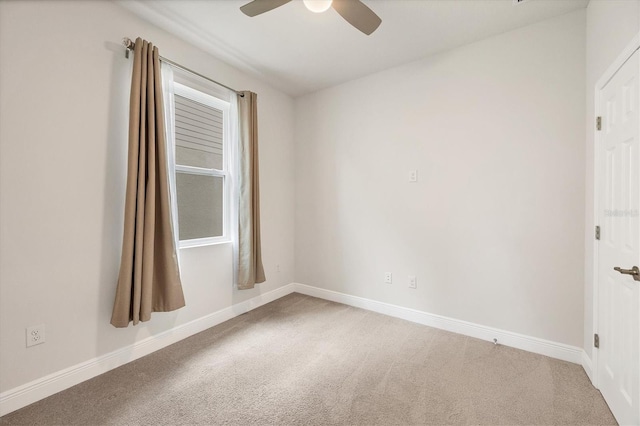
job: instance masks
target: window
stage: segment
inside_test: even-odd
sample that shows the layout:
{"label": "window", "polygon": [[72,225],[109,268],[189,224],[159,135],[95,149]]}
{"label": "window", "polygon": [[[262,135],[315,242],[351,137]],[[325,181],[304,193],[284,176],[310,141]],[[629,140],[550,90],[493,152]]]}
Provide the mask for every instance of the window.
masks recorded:
{"label": "window", "polygon": [[230,241],[231,174],[230,169],[231,160],[230,137],[230,103],[211,95],[179,83],[174,82],[176,196],[178,213],[178,233],[181,247],[185,247]]}

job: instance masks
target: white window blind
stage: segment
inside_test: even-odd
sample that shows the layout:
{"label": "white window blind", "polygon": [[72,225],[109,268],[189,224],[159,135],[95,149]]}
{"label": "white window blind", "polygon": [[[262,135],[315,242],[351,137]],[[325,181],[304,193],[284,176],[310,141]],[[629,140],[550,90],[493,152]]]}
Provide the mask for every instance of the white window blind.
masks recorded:
{"label": "white window blind", "polygon": [[179,164],[191,165],[197,167],[210,168],[223,170],[223,139],[224,135],[223,128],[223,111],[200,103],[179,95],[175,95],[175,124],[177,156],[176,161]]}

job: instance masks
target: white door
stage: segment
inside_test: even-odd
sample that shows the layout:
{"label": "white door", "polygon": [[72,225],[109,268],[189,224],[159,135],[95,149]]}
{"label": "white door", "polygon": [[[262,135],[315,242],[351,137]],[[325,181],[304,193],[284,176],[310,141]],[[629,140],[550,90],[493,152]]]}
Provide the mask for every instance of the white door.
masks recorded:
{"label": "white door", "polygon": [[[640,145],[639,141],[640,125],[640,113],[638,105],[640,98],[639,74],[640,70],[640,53],[636,50],[599,92],[599,110],[602,117],[601,130],[598,134],[599,182],[598,222],[602,228],[598,251],[598,325],[599,345],[597,365],[597,384],[618,422],[623,425],[640,423],[640,281],[636,281],[630,270],[634,267],[640,267],[640,173]],[[624,270],[616,272],[616,267]]]}

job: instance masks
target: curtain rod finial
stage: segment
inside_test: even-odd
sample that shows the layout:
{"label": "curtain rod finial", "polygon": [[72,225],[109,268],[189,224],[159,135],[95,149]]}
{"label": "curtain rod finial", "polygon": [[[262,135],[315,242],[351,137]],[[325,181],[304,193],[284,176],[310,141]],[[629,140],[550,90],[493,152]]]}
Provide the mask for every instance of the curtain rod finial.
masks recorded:
{"label": "curtain rod finial", "polygon": [[135,44],[130,38],[126,37],[125,36],[122,40],[122,44],[126,47],[125,56],[128,60],[130,50],[133,50]]}

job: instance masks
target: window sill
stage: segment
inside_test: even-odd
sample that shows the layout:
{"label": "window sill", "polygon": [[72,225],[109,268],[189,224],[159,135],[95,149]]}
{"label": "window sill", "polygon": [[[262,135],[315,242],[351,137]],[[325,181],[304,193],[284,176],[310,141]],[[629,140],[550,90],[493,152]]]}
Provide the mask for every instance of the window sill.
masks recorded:
{"label": "window sill", "polygon": [[198,247],[219,245],[230,244],[233,242],[229,239],[221,240],[201,239],[197,240],[187,240],[179,242],[179,250]]}

